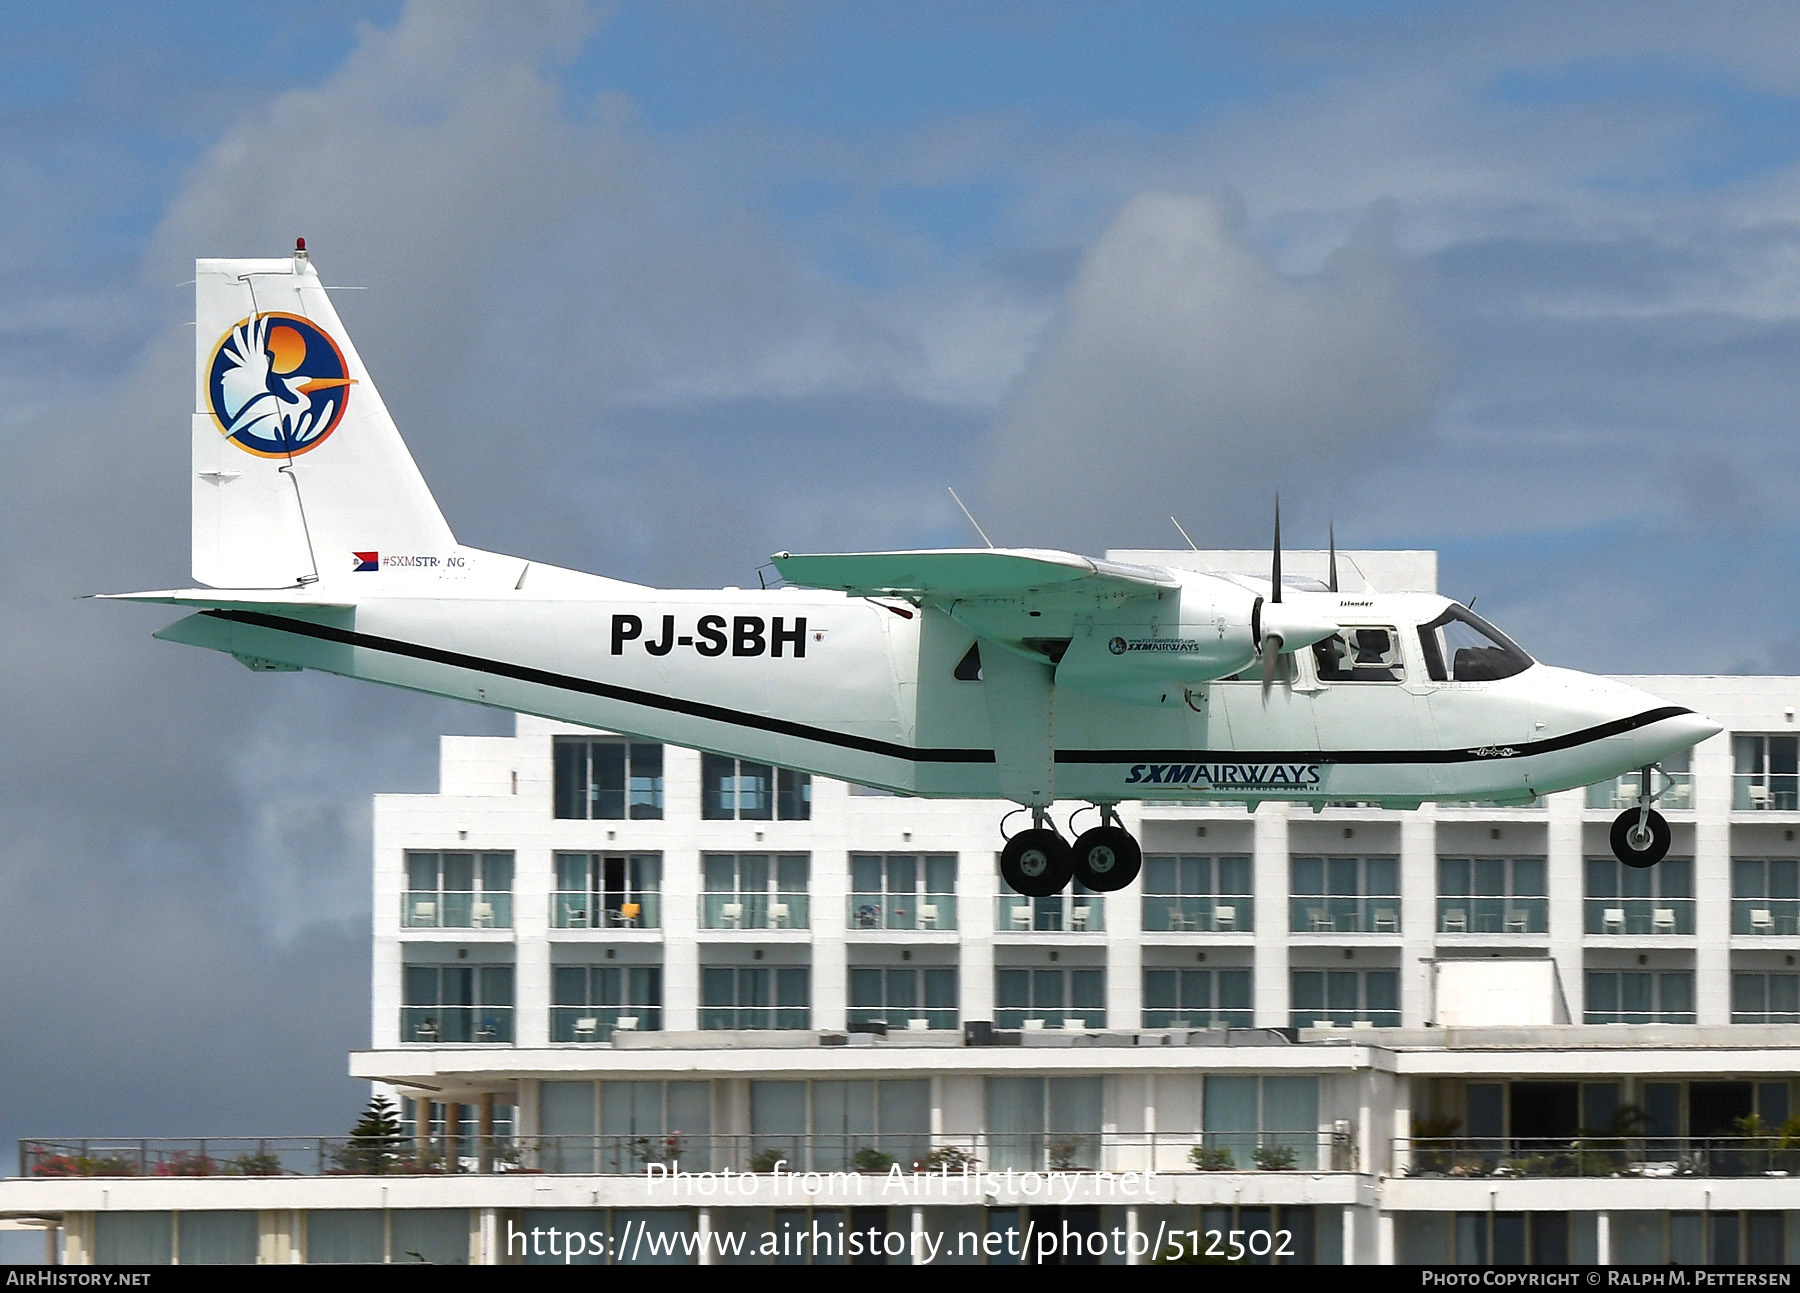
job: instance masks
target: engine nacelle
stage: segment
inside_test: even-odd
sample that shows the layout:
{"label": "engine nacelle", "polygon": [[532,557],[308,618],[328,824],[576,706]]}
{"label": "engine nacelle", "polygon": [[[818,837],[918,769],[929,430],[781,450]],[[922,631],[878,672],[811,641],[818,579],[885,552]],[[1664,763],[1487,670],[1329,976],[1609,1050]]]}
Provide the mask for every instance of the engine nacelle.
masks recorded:
{"label": "engine nacelle", "polygon": [[1103,611],[1077,623],[1071,640],[1056,669],[1056,684],[1123,702],[1148,706],[1182,704],[1185,690],[1243,671],[1257,659],[1260,598],[1254,592],[1212,578],[1182,587],[1179,597],[1129,602],[1113,613]]}

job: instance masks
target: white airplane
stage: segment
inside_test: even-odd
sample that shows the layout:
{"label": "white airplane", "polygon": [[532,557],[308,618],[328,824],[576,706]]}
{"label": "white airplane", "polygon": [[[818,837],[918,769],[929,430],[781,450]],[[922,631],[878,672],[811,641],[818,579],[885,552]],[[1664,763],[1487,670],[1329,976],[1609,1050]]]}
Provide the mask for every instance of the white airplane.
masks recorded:
{"label": "white airplane", "polygon": [[[1122,889],[1138,874],[1142,851],[1113,811],[1124,800],[1371,802],[1405,808],[1440,799],[1517,803],[1642,769],[1641,801],[1615,821],[1611,844],[1626,864],[1653,866],[1669,849],[1669,827],[1652,805],[1653,765],[1723,730],[1710,720],[1615,681],[1540,664],[1470,610],[1438,595],[1338,591],[1336,575],[1304,589],[1281,579],[1278,518],[1270,580],[1108,562],[1054,551],[1002,549],[774,556],[788,587],[771,590],[661,590],[469,548],[454,539],[299,242],[290,258],[198,261],[192,505],[194,589],[116,595],[195,610],[155,636],[224,652],[256,670],[321,670],[809,772],[921,797],[996,798],[1029,810],[1033,824],[1005,840],[1001,872],[1016,892],[1045,897],[1075,879],[1094,891]],[[1048,816],[1058,798],[1094,804],[1101,823],[1066,843]]]}

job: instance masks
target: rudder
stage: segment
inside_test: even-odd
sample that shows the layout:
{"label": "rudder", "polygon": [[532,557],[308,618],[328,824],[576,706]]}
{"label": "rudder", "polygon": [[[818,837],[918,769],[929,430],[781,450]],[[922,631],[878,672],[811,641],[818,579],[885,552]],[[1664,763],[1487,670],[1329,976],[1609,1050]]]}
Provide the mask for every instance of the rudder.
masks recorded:
{"label": "rudder", "polygon": [[302,243],[291,258],[197,261],[197,393],[193,422],[192,569],[197,582],[220,588],[276,588],[320,581],[338,582],[385,554],[411,559],[448,557],[456,542],[322,286]]}

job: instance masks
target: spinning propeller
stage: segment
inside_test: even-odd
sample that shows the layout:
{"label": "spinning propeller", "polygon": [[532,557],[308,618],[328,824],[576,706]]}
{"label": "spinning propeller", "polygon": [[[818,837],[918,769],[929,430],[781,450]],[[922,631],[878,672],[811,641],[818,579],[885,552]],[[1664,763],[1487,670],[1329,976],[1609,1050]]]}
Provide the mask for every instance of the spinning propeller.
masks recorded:
{"label": "spinning propeller", "polygon": [[[1340,628],[1327,606],[1309,607],[1305,604],[1313,597],[1302,592],[1300,604],[1284,602],[1281,569],[1281,539],[1278,496],[1276,501],[1269,599],[1261,609],[1260,619],[1261,689],[1265,706],[1273,687],[1280,657],[1308,647],[1337,633]],[[1334,524],[1331,531],[1329,588],[1334,595],[1338,590]]]}

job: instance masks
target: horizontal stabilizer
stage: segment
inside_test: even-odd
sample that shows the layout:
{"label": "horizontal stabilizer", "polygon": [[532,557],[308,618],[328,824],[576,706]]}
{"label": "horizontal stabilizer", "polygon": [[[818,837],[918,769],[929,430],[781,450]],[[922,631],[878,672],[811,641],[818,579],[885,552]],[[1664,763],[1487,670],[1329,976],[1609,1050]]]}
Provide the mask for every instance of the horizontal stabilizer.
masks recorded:
{"label": "horizontal stabilizer", "polygon": [[308,609],[341,611],[354,609],[355,602],[329,600],[306,596],[299,590],[273,590],[187,589],[92,595],[99,600],[116,600],[207,609],[258,610],[279,607],[285,610]]}
{"label": "horizontal stabilizer", "polygon": [[881,595],[912,596],[934,601],[960,598],[1009,597],[1042,590],[1073,591],[1076,584],[1094,591],[1142,593],[1180,587],[1179,581],[1167,571],[1152,567],[1133,566],[1049,550],[970,549],[903,552],[805,555],[778,553],[771,560],[786,581],[801,586],[841,591],[858,596]]}

